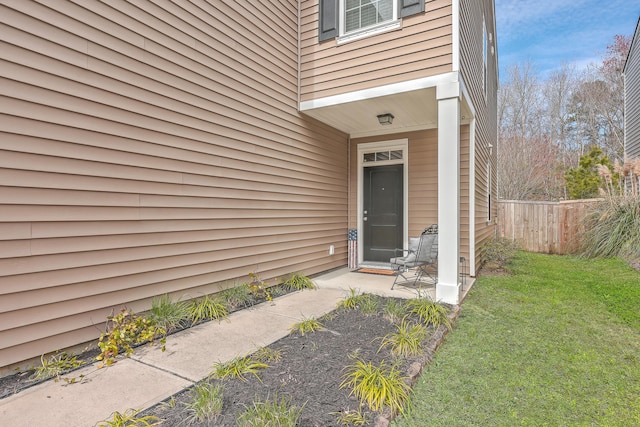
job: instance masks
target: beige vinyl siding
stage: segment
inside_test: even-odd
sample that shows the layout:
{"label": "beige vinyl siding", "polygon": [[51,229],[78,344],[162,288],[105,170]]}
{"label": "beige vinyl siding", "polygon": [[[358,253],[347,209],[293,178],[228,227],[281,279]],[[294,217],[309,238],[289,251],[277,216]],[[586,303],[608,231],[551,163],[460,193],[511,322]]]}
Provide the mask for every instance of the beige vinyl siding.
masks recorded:
{"label": "beige vinyl siding", "polygon": [[625,91],[625,153],[628,158],[640,158],[640,19],[636,29],[624,71]]}
{"label": "beige vinyl siding", "polygon": [[318,44],[318,0],[306,0],[301,2],[301,78],[300,82],[301,100],[304,101],[441,74],[452,70],[452,11],[451,0],[426,0],[426,13],[402,19],[402,29],[370,36],[338,45],[335,39]]}
{"label": "beige vinyl siding", "polygon": [[[428,226],[438,222],[438,136],[437,129],[421,131],[355,139],[351,139],[350,186],[350,205],[349,228],[357,228],[357,144],[391,140],[408,139],[408,198],[408,232],[410,237],[419,235]],[[469,142],[469,126],[462,126],[461,131],[461,204],[461,240],[460,255],[469,258],[469,225],[468,221],[469,213],[469,169],[468,164]]]}
{"label": "beige vinyl siding", "polygon": [[406,134],[409,139],[409,185],[408,192],[409,236],[417,236],[428,226],[438,222],[438,190],[437,186],[438,180],[438,154],[437,131],[436,129]]}
{"label": "beige vinyl siding", "polygon": [[[125,305],[137,311],[148,309],[152,297],[165,293],[191,298],[229,286],[254,271],[267,280],[295,271],[313,274],[346,264],[347,196],[347,136],[297,113],[298,2],[201,1],[179,3],[142,1],[135,4],[123,1],[81,3],[12,1],[0,6],[0,311],[0,367],[96,338],[107,315]],[[335,245],[335,255],[328,256],[328,245]]]}
{"label": "beige vinyl siding", "polygon": [[[461,0],[460,12],[461,25],[460,44],[461,42],[460,66],[463,80],[469,92],[476,110],[475,141],[475,191],[475,224],[476,266],[479,267],[482,261],[481,247],[483,242],[493,237],[497,212],[496,195],[496,185],[497,123],[497,66],[496,59],[489,50],[488,57],[488,76],[487,97],[485,98],[482,79],[483,73],[483,15],[488,33],[492,33],[493,40],[492,44],[496,47],[496,31],[494,26],[493,5],[492,0]],[[487,196],[488,174],[487,162],[491,162],[491,181],[492,189],[491,223],[487,223],[487,215],[488,209]],[[493,144],[493,151],[489,148]]]}

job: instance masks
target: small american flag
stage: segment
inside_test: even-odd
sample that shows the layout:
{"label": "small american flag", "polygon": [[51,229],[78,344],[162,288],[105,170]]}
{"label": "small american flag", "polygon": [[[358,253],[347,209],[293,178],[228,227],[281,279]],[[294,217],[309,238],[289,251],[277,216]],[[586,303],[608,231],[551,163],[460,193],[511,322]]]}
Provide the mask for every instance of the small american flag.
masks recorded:
{"label": "small american flag", "polygon": [[357,269],[358,265],[357,239],[357,229],[348,229],[348,268],[352,270]]}

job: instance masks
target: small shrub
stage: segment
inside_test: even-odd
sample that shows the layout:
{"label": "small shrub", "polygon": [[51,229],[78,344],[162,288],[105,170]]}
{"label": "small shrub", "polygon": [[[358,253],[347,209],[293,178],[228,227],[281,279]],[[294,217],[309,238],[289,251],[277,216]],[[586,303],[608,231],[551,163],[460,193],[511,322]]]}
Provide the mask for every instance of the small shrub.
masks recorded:
{"label": "small shrub", "polygon": [[270,292],[272,297],[275,298],[280,296],[285,295],[290,292],[289,288],[284,285],[285,284],[278,284],[280,285],[272,286],[269,290]]}
{"label": "small shrub", "polygon": [[427,330],[423,325],[417,324],[413,324],[405,318],[401,323],[402,324],[396,326],[397,330],[395,333],[388,333],[383,339],[379,351],[383,348],[390,347],[390,350],[393,355],[405,357],[418,355],[422,353],[422,344],[427,335]]}
{"label": "small shrub", "polygon": [[307,318],[291,326],[290,331],[291,333],[295,332],[299,332],[303,336],[308,332],[314,332],[323,328],[323,325],[319,321],[314,318]]}
{"label": "small shrub", "polygon": [[162,351],[165,351],[166,335],[166,330],[158,326],[150,319],[136,315],[133,311],[123,308],[119,314],[108,317],[106,332],[101,334],[98,344],[101,352],[95,359],[103,362],[98,366],[99,368],[113,364],[117,355],[123,351],[128,358],[133,352],[133,346],[148,342],[153,343],[156,337],[161,336]]}
{"label": "small shrub", "polygon": [[419,298],[408,301],[408,305],[410,313],[416,314],[425,325],[432,325],[436,328],[444,324],[448,329],[451,329],[451,321],[448,316],[449,312],[448,308],[440,303],[434,302],[426,298]]}
{"label": "small shrub", "polygon": [[248,288],[252,294],[255,300],[265,299],[268,301],[272,301],[272,297],[268,287],[265,283],[259,276],[257,273],[250,273],[249,276],[252,280],[250,283],[247,283]]}
{"label": "small shrub", "polygon": [[365,297],[364,294],[358,294],[356,289],[349,288],[349,294],[341,301],[337,303],[338,308],[351,309],[357,309]]}
{"label": "small shrub", "polygon": [[174,303],[168,294],[165,294],[159,297],[155,297],[152,301],[152,306],[147,317],[154,323],[168,332],[186,326],[188,315],[188,307],[186,303],[178,301]]}
{"label": "small shrub", "polygon": [[395,323],[399,321],[404,318],[407,313],[407,308],[405,302],[393,299],[389,299],[383,308],[383,313],[385,318],[389,320],[391,323]]}
{"label": "small shrub", "polygon": [[337,415],[337,424],[342,425],[365,426],[369,421],[360,409],[351,411],[350,410],[346,410],[342,412],[335,412],[331,414]]}
{"label": "small shrub", "polygon": [[234,378],[238,378],[243,381],[246,381],[245,374],[252,374],[258,379],[260,379],[259,374],[259,370],[268,368],[269,366],[265,363],[250,357],[251,356],[239,356],[228,362],[218,362],[213,365],[213,370],[209,376],[220,379],[228,377]]}
{"label": "small shrub", "polygon": [[399,370],[394,366],[387,366],[383,360],[377,367],[371,362],[365,362],[361,360],[356,360],[355,364],[347,367],[347,371],[339,388],[351,387],[351,394],[355,395],[362,403],[366,403],[371,410],[375,412],[382,410],[383,406],[388,406],[394,413],[403,412],[405,404],[409,396],[409,387],[401,375]]}
{"label": "small shrub", "polygon": [[253,295],[249,287],[248,283],[244,283],[230,288],[228,288],[218,294],[227,307],[232,310],[241,307],[248,307],[253,303],[254,299]]}
{"label": "small shrub", "polygon": [[204,320],[220,320],[228,318],[229,311],[226,305],[219,299],[206,294],[204,297],[192,301],[188,308],[188,316],[192,323],[192,325]]}
{"label": "small shrub", "polygon": [[254,353],[252,357],[258,361],[266,363],[271,362],[279,362],[282,357],[282,350],[276,349],[269,347],[260,347]]}
{"label": "small shrub", "polygon": [[185,421],[189,423],[199,422],[200,423],[212,421],[222,412],[223,404],[223,393],[224,389],[222,385],[218,384],[212,384],[205,381],[197,384],[191,389],[189,402],[184,403],[186,409],[189,414]]}
{"label": "small shrub", "polygon": [[282,284],[292,291],[308,289],[317,289],[316,284],[308,277],[302,274],[298,273],[294,273],[289,276]]}
{"label": "small shrub", "polygon": [[504,238],[495,238],[482,244],[480,251],[481,252],[485,267],[491,269],[504,269],[506,265],[515,255],[519,248],[517,244],[511,240]]}
{"label": "small shrub", "polygon": [[273,400],[259,401],[255,401],[252,407],[247,407],[245,411],[238,416],[237,423],[237,427],[296,427],[303,409],[292,404],[291,401],[284,398],[278,399],[277,396]]}
{"label": "small shrub", "polygon": [[[60,375],[66,372],[84,365],[86,362],[81,360],[77,360],[77,356],[57,352],[48,358],[41,356],[41,366],[35,368],[33,373],[29,379],[32,381],[42,380],[54,377],[56,382],[60,380]],[[72,380],[67,380],[67,382],[75,382]]]}
{"label": "small shrub", "polygon": [[379,308],[380,302],[379,298],[377,296],[370,294],[363,294],[360,299],[358,305],[361,313],[365,315],[372,315],[377,313]]}
{"label": "small shrub", "polygon": [[158,425],[162,422],[158,417],[150,415],[149,416],[137,417],[137,414],[141,411],[130,409],[123,413],[117,412],[112,413],[109,419],[102,421],[97,424],[97,427],[149,427]]}

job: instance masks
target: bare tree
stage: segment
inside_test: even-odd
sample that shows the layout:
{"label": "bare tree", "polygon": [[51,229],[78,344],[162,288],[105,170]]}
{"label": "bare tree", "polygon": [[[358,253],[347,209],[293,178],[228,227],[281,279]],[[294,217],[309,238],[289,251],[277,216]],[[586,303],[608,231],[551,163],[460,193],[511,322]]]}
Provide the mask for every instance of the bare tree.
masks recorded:
{"label": "bare tree", "polygon": [[574,135],[575,139],[582,148],[580,154],[584,154],[584,148],[595,146],[601,149],[612,160],[623,161],[624,135],[624,84],[622,72],[630,46],[631,38],[626,36],[616,35],[613,43],[608,46],[602,63],[589,67],[582,76],[581,81],[574,91],[569,107],[572,115]]}
{"label": "bare tree", "polygon": [[530,62],[525,64],[521,67],[516,64],[509,71],[509,77],[507,82],[501,85],[498,95],[499,97],[499,121],[501,129],[511,134],[523,136],[530,136],[536,133],[536,128],[539,128],[541,117],[541,108],[540,83],[535,73],[533,65]]}
{"label": "bare tree", "polygon": [[556,146],[562,168],[565,169],[575,165],[579,156],[575,156],[576,150],[574,140],[571,136],[571,113],[569,107],[572,96],[578,84],[578,76],[574,65],[563,64],[562,68],[551,72],[543,87],[544,98],[546,103],[547,131],[552,144]]}
{"label": "bare tree", "polygon": [[562,68],[551,72],[545,81],[539,80],[532,64],[528,62],[509,70],[507,81],[502,84],[498,94],[499,143],[498,150],[498,174],[499,196],[504,199],[555,199],[566,198],[565,172],[578,164],[579,158],[593,147],[599,147],[612,161],[619,160],[622,164],[624,133],[624,95],[622,71],[630,45],[631,37],[616,35],[601,63],[590,66],[583,73],[578,73],[574,66],[565,64]]}
{"label": "bare tree", "polygon": [[527,63],[521,68],[517,65],[510,70],[508,81],[502,85],[499,94],[499,112],[498,185],[500,198],[520,200],[525,199],[542,199],[557,198],[558,185],[562,172],[558,165],[558,150],[550,140],[545,123],[545,107],[542,87],[531,64]]}
{"label": "bare tree", "polygon": [[602,79],[606,84],[608,91],[608,96],[602,99],[601,112],[607,127],[607,131],[608,139],[606,148],[609,148],[611,160],[615,159],[623,161],[624,141],[624,83],[623,70],[629,51],[632,39],[631,36],[615,35],[613,43],[607,46],[607,51],[602,63],[598,68],[599,73]]}

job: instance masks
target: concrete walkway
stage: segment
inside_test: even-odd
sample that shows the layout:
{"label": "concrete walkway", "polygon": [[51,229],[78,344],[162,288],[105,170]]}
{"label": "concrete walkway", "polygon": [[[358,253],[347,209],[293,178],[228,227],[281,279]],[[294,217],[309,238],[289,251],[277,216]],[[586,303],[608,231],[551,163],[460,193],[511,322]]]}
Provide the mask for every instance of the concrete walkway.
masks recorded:
{"label": "concrete walkway", "polygon": [[[208,376],[214,363],[250,353],[259,347],[268,345],[287,335],[292,324],[311,316],[318,317],[334,309],[337,303],[346,296],[351,288],[384,296],[411,298],[417,296],[415,291],[401,286],[390,290],[394,277],[350,272],[344,268],[313,279],[319,289],[292,293],[276,299],[274,303],[265,303],[231,314],[228,321],[205,323],[167,337],[166,351],[162,353],[157,345],[138,348],[131,358],[119,358],[117,363],[108,368],[98,370],[95,365],[85,367],[71,374],[77,379],[84,374],[84,382],[70,385],[60,382],[49,381],[0,400],[0,425],[16,427],[24,426],[87,427],[107,419],[116,411],[123,412],[128,409],[146,409],[200,380]],[[434,288],[427,288],[433,298]]]}

